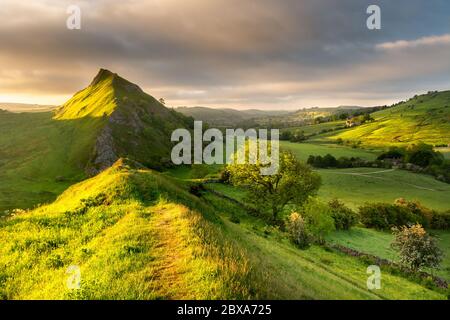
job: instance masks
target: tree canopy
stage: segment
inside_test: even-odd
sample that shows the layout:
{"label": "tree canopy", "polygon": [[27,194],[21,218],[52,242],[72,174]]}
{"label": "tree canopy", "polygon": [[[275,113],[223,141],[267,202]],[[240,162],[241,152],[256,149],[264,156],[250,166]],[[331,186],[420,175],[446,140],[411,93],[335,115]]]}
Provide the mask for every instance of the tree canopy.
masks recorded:
{"label": "tree canopy", "polygon": [[321,177],[316,173],[307,165],[298,161],[292,153],[288,152],[281,152],[279,159],[279,169],[277,173],[273,175],[260,175],[261,164],[231,164],[227,166],[227,170],[230,176],[230,180],[233,184],[243,186],[248,189],[247,197],[247,201],[253,205],[262,212],[270,212],[274,220],[287,204],[301,205],[307,200],[309,196],[316,194],[321,184]]}

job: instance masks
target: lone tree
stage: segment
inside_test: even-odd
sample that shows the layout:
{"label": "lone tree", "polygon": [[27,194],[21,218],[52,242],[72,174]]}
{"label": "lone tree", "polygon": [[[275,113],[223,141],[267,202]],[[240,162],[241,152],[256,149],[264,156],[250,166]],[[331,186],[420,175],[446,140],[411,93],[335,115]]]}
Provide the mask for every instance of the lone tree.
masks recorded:
{"label": "lone tree", "polygon": [[434,268],[438,268],[442,258],[442,253],[437,244],[435,239],[428,235],[424,229],[419,223],[410,227],[404,226],[399,229],[395,228],[393,230],[395,238],[391,246],[399,252],[400,259],[400,263],[412,271],[417,271],[425,267]]}
{"label": "lone tree", "polygon": [[167,104],[166,103],[164,98],[160,98],[158,101],[163,105]]}
{"label": "lone tree", "polygon": [[287,204],[301,205],[307,200],[309,196],[314,195],[320,187],[321,181],[320,177],[317,173],[313,172],[309,166],[298,161],[292,153],[288,152],[281,152],[279,158],[279,169],[277,173],[273,175],[260,175],[261,164],[231,164],[226,167],[229,173],[230,181],[235,185],[245,186],[248,190],[246,200],[262,212],[270,212],[275,220]]}

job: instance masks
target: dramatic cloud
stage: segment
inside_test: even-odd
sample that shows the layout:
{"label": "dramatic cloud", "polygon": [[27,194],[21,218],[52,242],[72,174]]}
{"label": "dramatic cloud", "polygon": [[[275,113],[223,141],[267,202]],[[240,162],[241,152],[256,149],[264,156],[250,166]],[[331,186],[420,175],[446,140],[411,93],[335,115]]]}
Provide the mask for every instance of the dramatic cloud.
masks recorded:
{"label": "dramatic cloud", "polygon": [[432,47],[436,46],[443,45],[447,47],[450,45],[450,34],[446,34],[441,36],[432,36],[420,38],[416,40],[412,40],[408,41],[403,40],[392,42],[381,43],[376,46],[377,48],[385,50],[390,50],[414,48],[428,46]]}
{"label": "dramatic cloud", "polygon": [[[436,0],[430,3],[418,0],[380,1],[348,0],[335,1],[315,0],[134,0],[60,1],[54,0],[26,1],[2,0],[0,4],[0,59],[2,66],[0,73],[0,100],[46,103],[61,103],[72,94],[89,83],[100,67],[108,68],[135,82],[152,95],[166,98],[169,105],[188,105],[223,106],[241,108],[298,108],[308,106],[332,106],[342,104],[372,105],[389,103],[423,91],[450,89],[450,27],[449,23],[450,5],[446,0]],[[367,6],[374,3],[380,5],[382,14],[382,30],[373,31],[366,29]],[[67,7],[73,4],[80,6],[82,14],[82,30],[70,30],[66,29]]]}

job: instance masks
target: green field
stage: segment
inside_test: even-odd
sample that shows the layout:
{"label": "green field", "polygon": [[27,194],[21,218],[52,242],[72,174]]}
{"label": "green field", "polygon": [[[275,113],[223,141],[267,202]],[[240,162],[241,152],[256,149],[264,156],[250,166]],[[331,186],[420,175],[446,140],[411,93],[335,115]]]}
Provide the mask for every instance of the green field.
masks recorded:
{"label": "green field", "polygon": [[319,192],[320,197],[327,199],[337,198],[342,200],[353,208],[366,202],[386,202],[391,203],[396,199],[401,197],[411,200],[418,200],[426,206],[439,210],[446,210],[450,209],[450,185],[439,181],[430,176],[410,172],[402,170],[386,170],[374,168],[353,168],[349,169],[322,169],[318,170],[322,176],[323,184]]}
{"label": "green field", "polygon": [[450,143],[450,91],[441,91],[443,92],[433,93],[417,96],[396,106],[371,114],[375,121],[340,132],[333,133],[324,135],[330,140],[335,140],[339,138],[345,141],[361,141],[364,146],[386,147],[392,145],[406,145],[420,141],[434,145],[446,144]]}
{"label": "green field", "polygon": [[[109,71],[101,69],[91,85],[75,94],[66,104],[52,112],[13,113],[0,110],[0,299],[347,299],[447,299],[445,291],[387,271],[383,272],[382,290],[367,290],[367,262],[327,247],[315,244],[302,251],[292,244],[283,229],[248,211],[244,188],[214,182],[224,165],[188,165],[168,168],[171,147],[170,134],[175,128],[192,128],[191,120],[164,106],[137,86]],[[442,211],[450,209],[450,186],[429,176],[401,170],[369,168],[317,169],[323,181],[317,196],[323,201],[337,198],[354,209],[367,202],[392,202],[399,197],[419,201],[427,207]],[[364,136],[364,150],[334,143],[328,139],[364,128],[346,129],[323,134],[319,132],[341,126],[344,122],[332,122],[298,128],[315,137],[307,143],[280,142],[281,149],[291,151],[303,162],[312,154],[373,160],[386,145],[378,145],[373,140],[383,141],[376,131]],[[418,98],[407,104],[377,113],[374,125],[397,119],[401,130],[412,130],[398,119],[420,121],[419,132],[401,142],[427,137],[426,141],[444,141],[448,136],[448,124],[436,122],[447,114],[438,107],[447,97],[447,92]],[[334,232],[327,240],[395,261],[396,255],[389,247],[391,234],[360,228],[347,232]],[[67,269],[73,265],[81,272],[81,290],[69,290]],[[440,237],[440,246],[446,253],[450,251],[450,232],[431,231]],[[440,276],[449,279],[450,259],[446,256]],[[430,123],[420,120],[424,113],[430,117]],[[288,206],[280,216],[290,212],[293,206]],[[409,115],[398,113],[398,109],[409,111]],[[311,115],[326,111],[313,109]],[[10,212],[14,207],[27,209]]]}
{"label": "green field", "polygon": [[[318,169],[323,183],[319,191],[319,196],[326,200],[337,198],[342,200],[348,205],[354,208],[367,202],[392,202],[396,199],[401,197],[411,200],[418,200],[428,207],[439,210],[450,210],[450,185],[435,179],[434,177],[402,170],[390,170],[375,168],[351,168],[349,169]],[[343,146],[306,143],[295,143],[282,141],[280,147],[292,151],[298,159],[305,161],[309,155],[324,155],[329,153],[337,158],[342,156],[349,157],[357,157],[369,160],[374,160],[378,153],[362,149],[352,148]]]}
{"label": "green field", "polygon": [[[366,288],[366,264],[355,258],[317,246],[302,251],[293,246],[282,232],[245,213],[239,206],[209,193],[200,198],[190,195],[184,182],[147,170],[136,170],[127,162],[120,162],[101,174],[73,186],[61,195],[55,203],[0,221],[0,297],[7,299],[237,299],[259,298],[278,299],[446,299],[444,292],[431,290],[397,275],[384,272],[382,290],[371,291]],[[81,289],[74,292],[66,287],[67,276],[66,271],[69,266],[77,266],[81,273]],[[238,224],[228,221],[232,214],[241,220]]]}
{"label": "green field", "polygon": [[[28,208],[40,203],[52,201],[71,184],[78,181],[84,177],[83,171],[80,167],[81,163],[77,161],[78,156],[84,152],[84,138],[82,134],[81,127],[71,122],[60,122],[52,120],[53,113],[49,112],[41,113],[18,113],[0,112],[0,213],[7,209],[18,208]],[[76,129],[80,134],[74,142],[73,134]],[[91,136],[87,135],[87,140]]]}
{"label": "green field", "polygon": [[[393,240],[393,236],[391,233],[364,228],[358,228],[356,227],[349,231],[336,231],[327,237],[328,241],[348,247],[357,250],[361,252],[370,254],[396,262],[398,257],[395,251],[389,246]],[[441,268],[435,274],[449,281],[450,279],[450,231],[432,230],[430,232],[433,236],[437,237],[439,246],[444,253],[444,258],[441,264]]]}
{"label": "green field", "polygon": [[374,160],[378,154],[374,151],[366,150],[337,145],[338,144],[323,144],[301,143],[297,143],[285,141],[280,141],[280,148],[283,149],[290,150],[299,160],[306,161],[309,155],[319,155],[323,156],[327,154],[331,154],[337,158],[342,157],[358,157],[362,159],[370,160]]}
{"label": "green field", "polygon": [[288,131],[297,131],[295,130],[303,131],[306,136],[319,134],[324,130],[338,130],[342,129],[345,125],[345,121],[334,121],[332,122],[326,122],[318,124],[312,125],[307,125],[303,126],[295,127],[284,128],[280,130],[281,132]]}

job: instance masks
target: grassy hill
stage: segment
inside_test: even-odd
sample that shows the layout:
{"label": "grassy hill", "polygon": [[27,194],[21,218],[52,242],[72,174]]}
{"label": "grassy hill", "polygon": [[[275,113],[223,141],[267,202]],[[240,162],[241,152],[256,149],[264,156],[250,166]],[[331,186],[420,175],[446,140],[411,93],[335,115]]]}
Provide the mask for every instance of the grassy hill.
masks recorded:
{"label": "grassy hill", "polygon": [[[71,187],[53,203],[12,217],[0,219],[0,297],[10,299],[217,299],[262,298],[301,299],[446,299],[442,292],[434,291],[396,275],[383,272],[383,288],[375,292],[366,289],[366,263],[355,258],[314,245],[309,250],[299,250],[292,245],[283,233],[274,228],[269,228],[262,221],[250,216],[237,205],[208,192],[199,198],[189,193],[188,184],[150,170],[138,169],[133,161],[120,160],[111,168],[92,178]],[[68,276],[66,272],[69,266],[76,266],[81,272],[81,290],[71,291],[66,287]],[[237,224],[229,221],[232,214],[242,221]]]}
{"label": "grassy hill", "polygon": [[174,110],[188,116],[192,117],[196,120],[200,120],[205,122],[212,126],[233,126],[242,124],[247,121],[251,120],[258,121],[258,119],[263,119],[286,114],[290,114],[291,112],[282,110],[278,111],[269,111],[253,109],[247,110],[238,110],[227,108],[220,108],[194,107],[179,107]]}
{"label": "grassy hill", "polygon": [[[209,184],[199,193],[192,192],[193,179],[216,174],[221,166],[185,166],[172,169],[167,175],[148,168],[162,168],[168,160],[171,147],[170,134],[173,129],[192,126],[192,119],[165,107],[134,84],[103,68],[88,87],[75,94],[68,102],[51,112],[15,113],[0,110],[0,211],[20,207],[33,209],[9,212],[0,218],[0,299],[309,299],[447,299],[447,293],[434,287],[421,284],[388,270],[383,270],[382,290],[370,291],[366,287],[368,262],[323,246],[315,245],[301,251],[291,243],[285,232],[248,213],[242,205],[226,197],[243,201],[242,189],[222,184]],[[324,182],[318,196],[325,200],[337,197],[353,208],[366,201],[391,201],[396,198],[417,199],[431,208],[448,209],[448,185],[426,176],[404,171],[359,168],[336,170],[319,170]],[[290,149],[303,161],[311,154],[356,157],[372,159],[377,155],[372,151],[331,144],[301,144],[282,142],[280,147]],[[380,257],[385,254],[386,237],[367,233],[365,240],[354,244],[368,250],[378,250],[367,245],[369,238],[380,247]],[[67,287],[68,269],[80,270],[81,290],[71,290]],[[336,132],[321,134],[329,125],[321,124],[318,128],[308,127],[308,132],[325,138]],[[335,235],[334,240],[353,242],[354,235]],[[250,110],[255,115],[261,112]],[[443,248],[448,251],[447,242]]]}
{"label": "grassy hill", "polygon": [[107,70],[101,69],[90,85],[76,94],[55,112],[55,120],[61,121],[76,122],[80,119],[85,123],[80,124],[77,131],[82,136],[91,136],[87,140],[91,142],[94,135],[95,140],[87,167],[88,173],[96,173],[110,166],[120,157],[128,157],[150,167],[161,167],[169,161],[171,148],[170,137],[173,130],[192,126],[192,120],[181,114],[167,108],[153,97],[145,93],[136,85]]}
{"label": "grassy hill", "polygon": [[76,157],[80,154],[73,140],[82,141],[82,137],[76,138],[75,129],[69,123],[52,120],[53,113],[49,112],[37,113],[22,113],[0,112],[0,216],[6,209],[21,208],[28,208],[39,203],[51,201],[71,184],[85,177],[83,161],[87,161],[89,157]]}
{"label": "grassy hill", "polygon": [[8,103],[0,102],[0,110],[4,110],[12,112],[41,112],[50,111],[56,108],[55,106],[49,105],[28,104],[20,103]]}
{"label": "grassy hill", "polygon": [[427,94],[417,96],[386,109],[371,114],[375,121],[343,131],[326,135],[328,139],[335,140],[340,138],[346,141],[361,141],[363,145],[368,146],[406,145],[420,141],[435,145],[450,144],[450,91],[443,91],[441,92],[431,92]]}
{"label": "grassy hill", "polygon": [[161,105],[156,99],[145,93],[136,85],[107,70],[101,69],[90,85],[76,94],[62,106],[52,112],[14,113],[0,110],[0,215],[5,210],[15,208],[28,208],[39,203],[51,201],[71,184],[109,167],[120,157],[125,155],[150,167],[161,168],[170,158],[170,134],[174,128],[188,127],[192,124],[190,119]]}

